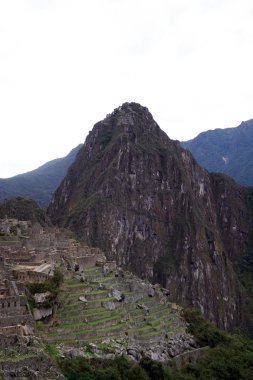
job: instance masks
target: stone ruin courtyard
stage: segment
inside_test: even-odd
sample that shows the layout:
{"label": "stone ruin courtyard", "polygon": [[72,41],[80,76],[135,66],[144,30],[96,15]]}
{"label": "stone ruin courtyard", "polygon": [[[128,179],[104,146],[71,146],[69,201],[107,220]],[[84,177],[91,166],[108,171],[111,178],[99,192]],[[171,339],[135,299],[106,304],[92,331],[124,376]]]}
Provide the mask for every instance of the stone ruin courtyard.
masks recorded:
{"label": "stone ruin courtyard", "polygon": [[[54,227],[42,228],[39,224],[33,225],[28,221],[20,221],[8,218],[0,220],[0,347],[6,339],[17,337],[35,337],[48,345],[54,346],[61,356],[74,357],[74,356],[112,358],[116,355],[126,355],[137,361],[147,354],[153,359],[163,361],[176,357],[180,358],[196,351],[195,341],[186,331],[186,324],[180,314],[180,307],[168,300],[169,292],[158,285],[153,285],[116,266],[116,262],[108,261],[100,249],[87,247],[68,237],[67,232]],[[59,268],[65,277],[61,286],[56,306],[44,307],[48,294],[35,294],[35,306],[28,303],[27,283],[43,283],[53,275],[55,268]]]}

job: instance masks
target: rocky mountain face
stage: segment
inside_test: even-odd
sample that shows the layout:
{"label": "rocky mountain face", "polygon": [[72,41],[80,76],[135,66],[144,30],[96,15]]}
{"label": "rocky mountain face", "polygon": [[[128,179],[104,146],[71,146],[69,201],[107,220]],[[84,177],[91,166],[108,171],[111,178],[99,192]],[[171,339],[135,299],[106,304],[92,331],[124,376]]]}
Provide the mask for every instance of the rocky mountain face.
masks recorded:
{"label": "rocky mountain face", "polygon": [[70,152],[67,156],[50,161],[35,170],[12,177],[4,179],[0,179],[0,201],[14,197],[20,196],[33,198],[42,207],[47,207],[54,192],[62,180],[64,178],[69,167],[73,162],[82,145],[80,144]]}
{"label": "rocky mountain face", "polygon": [[48,213],[54,223],[70,228],[80,239],[93,246],[100,247],[106,254],[108,259],[116,259],[118,264],[135,272],[141,277],[160,284],[169,290],[171,299],[183,304],[195,306],[220,326],[227,329],[237,326],[249,330],[252,302],[250,291],[253,282],[252,245],[252,213],[253,195],[251,189],[242,187],[226,176],[215,174],[210,174],[198,164],[189,151],[183,149],[178,142],[170,140],[157,124],[148,109],[134,103],[125,103],[102,121],[95,125],[60,186],[55,193],[48,209]]}
{"label": "rocky mountain face", "polygon": [[253,120],[244,121],[239,126],[235,128],[219,129],[211,130],[202,133],[192,140],[181,143],[184,148],[189,149],[200,164],[210,171],[217,172],[221,172],[233,177],[235,180],[244,185],[253,185]]}

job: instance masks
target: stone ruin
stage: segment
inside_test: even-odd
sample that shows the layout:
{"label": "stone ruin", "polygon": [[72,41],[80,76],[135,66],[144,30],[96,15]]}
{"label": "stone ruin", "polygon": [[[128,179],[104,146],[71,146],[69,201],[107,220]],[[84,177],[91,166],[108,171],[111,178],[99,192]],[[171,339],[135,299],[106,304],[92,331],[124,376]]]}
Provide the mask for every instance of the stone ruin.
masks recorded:
{"label": "stone ruin", "polygon": [[0,334],[13,335],[24,335],[33,334],[35,330],[35,324],[28,305],[23,284],[10,280],[4,279],[0,284]]}
{"label": "stone ruin", "polygon": [[5,218],[0,220],[0,336],[19,335],[27,335],[35,333],[35,322],[28,304],[25,292],[25,284],[31,282],[43,282],[53,275],[55,267],[61,267],[66,275],[79,271],[81,268],[99,263],[102,265],[106,262],[106,258],[100,249],[82,245],[74,240],[68,238],[65,232],[53,227],[48,227],[44,228],[37,224],[32,225],[31,222]]}
{"label": "stone ruin", "polygon": [[28,221],[19,221],[18,219],[12,218],[7,218],[7,217],[4,219],[0,219],[0,236],[14,236],[19,237],[26,234],[28,232],[29,226],[32,224]]}

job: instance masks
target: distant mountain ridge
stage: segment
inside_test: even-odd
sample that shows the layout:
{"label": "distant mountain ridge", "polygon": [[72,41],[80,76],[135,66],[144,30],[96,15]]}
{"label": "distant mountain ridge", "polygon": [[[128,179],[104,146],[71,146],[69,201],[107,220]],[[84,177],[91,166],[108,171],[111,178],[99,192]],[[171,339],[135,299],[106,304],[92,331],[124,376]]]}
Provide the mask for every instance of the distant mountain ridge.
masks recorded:
{"label": "distant mountain ridge", "polygon": [[192,153],[200,165],[204,166],[208,171],[215,172],[222,172],[234,178],[238,182],[244,185],[253,185],[253,119],[241,123],[238,127],[233,128],[209,130],[201,133],[192,140],[181,142],[181,145]]}
{"label": "distant mountain ridge", "polygon": [[67,156],[49,161],[35,170],[6,179],[0,179],[0,201],[6,199],[19,196],[31,197],[42,207],[47,207],[54,192],[66,174],[69,167],[72,163],[83,144],[79,144],[78,146],[71,150]]}

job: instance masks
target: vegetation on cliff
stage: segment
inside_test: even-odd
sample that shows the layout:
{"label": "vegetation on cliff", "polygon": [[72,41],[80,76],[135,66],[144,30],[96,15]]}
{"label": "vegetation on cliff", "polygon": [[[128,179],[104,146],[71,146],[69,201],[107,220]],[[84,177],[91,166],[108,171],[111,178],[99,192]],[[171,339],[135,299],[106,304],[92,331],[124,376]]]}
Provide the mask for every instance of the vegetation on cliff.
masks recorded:
{"label": "vegetation on cliff", "polygon": [[[49,277],[46,281],[41,283],[37,282],[33,282],[29,283],[26,284],[26,288],[28,289],[28,299],[29,303],[32,308],[37,307],[46,308],[53,307],[55,303],[59,302],[58,301],[57,299],[60,289],[60,287],[62,283],[64,278],[63,274],[59,268],[55,268],[53,275],[53,276]],[[44,302],[39,305],[35,303],[34,296],[36,294],[45,293],[49,292],[48,296]]]}
{"label": "vegetation on cliff", "polygon": [[10,218],[14,218],[22,221],[29,221],[33,223],[33,224],[37,222],[42,226],[51,225],[51,222],[44,210],[42,210],[34,200],[28,197],[15,197],[17,198],[12,198],[4,200],[0,204],[0,219],[4,219],[5,217]]}

